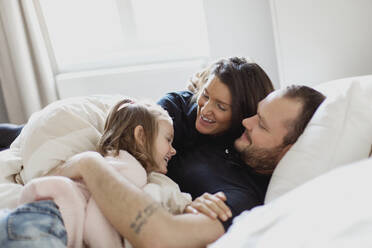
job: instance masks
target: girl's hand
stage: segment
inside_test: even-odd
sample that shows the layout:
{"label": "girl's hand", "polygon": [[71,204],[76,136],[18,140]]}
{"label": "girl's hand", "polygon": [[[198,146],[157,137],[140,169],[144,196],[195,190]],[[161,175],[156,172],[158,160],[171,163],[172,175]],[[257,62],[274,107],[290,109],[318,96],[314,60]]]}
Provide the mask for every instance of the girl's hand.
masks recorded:
{"label": "girl's hand", "polygon": [[85,152],[77,154],[68,159],[65,163],[56,167],[50,171],[47,175],[50,176],[54,175],[57,176],[63,176],[68,177],[72,179],[79,179],[82,177],[80,171],[81,171],[81,167],[88,164],[93,162],[98,159],[102,159],[103,158],[100,154],[96,152],[88,151],[89,152]]}
{"label": "girl's hand", "polygon": [[185,208],[185,213],[202,213],[208,216],[213,219],[217,219],[218,218],[222,220],[222,221],[226,221],[227,219],[232,217],[232,215],[231,211],[228,206],[223,202],[226,201],[226,197],[224,193],[223,192],[219,192],[214,194],[213,195],[209,193],[205,193],[201,196],[197,198]]}

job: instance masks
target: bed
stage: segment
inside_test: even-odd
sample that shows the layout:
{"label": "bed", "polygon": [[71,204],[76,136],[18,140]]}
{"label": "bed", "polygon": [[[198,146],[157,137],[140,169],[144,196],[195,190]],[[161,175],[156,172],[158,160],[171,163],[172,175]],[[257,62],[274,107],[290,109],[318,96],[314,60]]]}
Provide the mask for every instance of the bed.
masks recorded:
{"label": "bed", "polygon": [[[319,84],[316,88],[327,95],[327,99],[320,107],[310,122],[304,133],[278,164],[270,182],[264,205],[243,213],[235,219],[233,224],[226,234],[209,247],[372,247],[372,210],[372,199],[368,194],[372,184],[369,178],[372,173],[372,158],[370,158],[372,141],[372,74],[367,76],[347,78]],[[0,208],[15,208],[23,184],[36,177],[42,176],[74,154],[94,148],[103,130],[104,121],[110,107],[123,96],[93,96],[72,98],[58,101],[33,114],[24,129],[8,150],[0,152]]]}

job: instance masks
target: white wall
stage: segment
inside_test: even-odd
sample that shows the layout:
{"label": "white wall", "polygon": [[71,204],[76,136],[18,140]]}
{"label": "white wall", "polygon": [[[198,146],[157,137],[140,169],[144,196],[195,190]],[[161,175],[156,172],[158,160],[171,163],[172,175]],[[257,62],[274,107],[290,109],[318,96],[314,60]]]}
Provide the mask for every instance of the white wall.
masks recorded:
{"label": "white wall", "polygon": [[169,92],[185,89],[187,81],[194,73],[202,68],[203,63],[202,59],[182,62],[168,63],[120,68],[78,73],[70,73],[59,75],[56,80],[60,99],[76,96],[98,94],[122,94],[137,98],[157,100]]}
{"label": "white wall", "polygon": [[[273,81],[274,85],[278,85],[278,75],[275,55],[272,25],[270,14],[270,9],[268,0],[204,0],[210,46],[211,57],[211,61],[222,56],[245,56],[250,57],[263,67]],[[180,63],[176,63],[172,66],[160,65],[157,71],[152,67],[148,68],[144,68],[141,73],[140,68],[116,69],[102,72],[107,75],[105,76],[100,72],[92,72],[77,74],[58,75],[56,79],[60,99],[79,95],[119,93],[140,97],[141,96],[156,99],[163,95],[167,92],[184,88],[186,82],[193,73],[201,67],[201,63],[197,61],[183,63],[183,69]],[[0,100],[0,119],[2,113],[5,113],[4,106]],[[154,87],[154,82],[158,83]]]}
{"label": "white wall", "polygon": [[225,56],[246,56],[251,58],[263,68],[272,80],[275,86],[279,86],[278,81],[278,74],[276,57],[274,45],[274,41],[271,14],[268,0],[204,0],[204,4],[206,13],[207,24],[211,55],[213,59]]}
{"label": "white wall", "polygon": [[[270,8],[268,0],[204,0],[204,6],[206,13],[206,17],[211,59],[213,61],[218,58],[229,56],[244,56],[249,57],[262,66],[272,80],[274,85],[278,86],[278,76],[276,60],[271,16],[270,15]],[[103,94],[118,93],[125,94],[136,97],[158,99],[168,92],[185,88],[186,82],[192,75],[192,74],[200,69],[203,63],[199,61],[190,61],[182,63],[165,64],[135,67],[93,72],[62,75],[57,77],[57,86],[60,98],[91,94]]]}
{"label": "white wall", "polygon": [[280,77],[281,84],[284,85],[295,83],[305,83],[309,85],[314,85],[318,83],[339,78],[355,76],[368,74],[372,74],[372,0],[271,0],[273,14],[275,35],[277,48]]}
{"label": "white wall", "polygon": [[[250,57],[263,67],[270,77],[277,89],[280,81],[284,84],[295,83],[307,83],[311,85],[320,82],[343,77],[354,76],[372,73],[372,30],[369,26],[372,22],[372,0],[366,0],[224,0],[203,0],[205,8],[211,59],[229,56],[245,56]],[[112,70],[108,81],[93,72],[84,74],[84,79],[79,81],[75,75],[61,75],[57,77],[57,81],[60,97],[64,98],[83,94],[110,93],[121,93],[130,95],[157,98],[169,91],[183,88],[190,75],[201,66],[199,62],[184,63],[183,69],[177,63],[172,66],[164,67],[160,65],[159,70],[148,68],[141,72],[135,69],[123,77],[118,75],[126,70]],[[0,121],[7,120],[4,104],[0,94]],[[154,88],[152,81],[159,82]]]}
{"label": "white wall", "polygon": [[[277,88],[278,86],[278,74],[270,9],[269,0],[203,0],[206,13],[206,17],[210,47],[211,61],[220,57],[233,56],[243,56],[250,57],[260,65],[268,74]],[[79,75],[69,75],[71,74],[57,76],[57,85],[60,98],[64,98],[83,94],[110,93],[121,93],[136,96],[151,97],[155,99],[172,90],[184,88],[185,82],[198,67],[197,63],[191,64],[185,66],[183,70],[176,64],[167,70],[163,69],[156,71],[147,68],[142,74],[138,71],[132,71],[124,77],[118,75],[124,71],[118,70],[109,76],[109,80],[106,81],[104,76],[98,76],[94,72],[90,73],[84,73],[83,77],[78,80]],[[154,81],[158,82],[154,88],[152,82]],[[0,110],[4,108],[0,101]]]}

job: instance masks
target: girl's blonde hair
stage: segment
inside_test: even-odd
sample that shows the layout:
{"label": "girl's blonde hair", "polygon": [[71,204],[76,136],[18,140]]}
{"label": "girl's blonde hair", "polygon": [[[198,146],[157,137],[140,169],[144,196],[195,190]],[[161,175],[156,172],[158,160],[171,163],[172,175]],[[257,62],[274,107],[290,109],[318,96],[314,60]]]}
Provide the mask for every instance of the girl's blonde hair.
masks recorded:
{"label": "girl's blonde hair", "polygon": [[[154,157],[154,147],[155,141],[158,131],[158,121],[163,120],[172,121],[167,112],[157,104],[148,102],[135,102],[131,99],[124,99],[116,104],[111,110],[106,120],[103,134],[98,144],[97,150],[102,156],[106,156],[110,152],[114,156],[118,155],[119,150],[125,150],[135,157],[143,166],[148,173],[157,167]],[[142,126],[146,142],[143,146],[137,142],[135,138],[134,131],[138,125]]]}

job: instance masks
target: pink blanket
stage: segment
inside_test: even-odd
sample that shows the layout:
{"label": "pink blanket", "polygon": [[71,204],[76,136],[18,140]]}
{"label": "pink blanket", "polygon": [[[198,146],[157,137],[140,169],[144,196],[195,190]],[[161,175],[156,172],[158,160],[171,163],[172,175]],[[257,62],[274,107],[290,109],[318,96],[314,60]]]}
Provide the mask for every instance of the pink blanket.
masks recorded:
{"label": "pink blanket", "polygon": [[[54,201],[58,206],[61,212],[67,232],[68,238],[68,247],[72,247],[76,248],[83,247],[83,244],[87,245],[92,248],[99,247],[123,247],[123,243],[120,236],[102,214],[94,200],[82,182],[77,182],[65,177],[54,176],[52,177],[44,177],[31,180],[23,189],[20,199],[20,204],[41,200],[50,199]],[[119,173],[126,177],[136,185],[142,188],[147,182],[147,175],[145,170],[137,160],[126,151],[121,151],[117,157],[105,157],[109,164],[117,169]]]}

